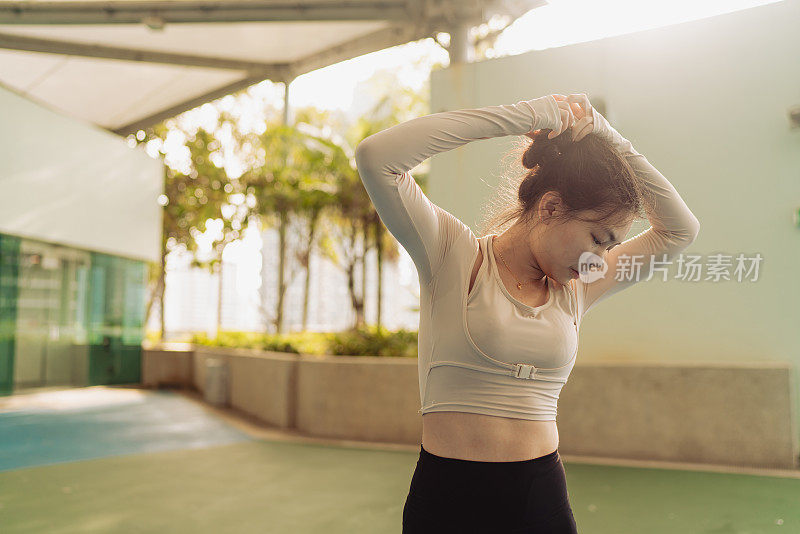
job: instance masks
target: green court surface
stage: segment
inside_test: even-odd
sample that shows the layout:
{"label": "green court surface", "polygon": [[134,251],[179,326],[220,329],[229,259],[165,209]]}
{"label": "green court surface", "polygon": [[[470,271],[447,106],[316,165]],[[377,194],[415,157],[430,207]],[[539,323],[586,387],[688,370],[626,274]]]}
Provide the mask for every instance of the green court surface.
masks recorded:
{"label": "green court surface", "polygon": [[[10,469],[0,473],[0,533],[26,533],[294,533],[400,533],[402,510],[419,451],[380,450],[254,438],[192,447],[121,454]],[[573,462],[562,455],[574,514],[581,534],[721,534],[800,533],[800,478],[601,465]]]}
{"label": "green court surface", "polygon": [[[281,442],[254,441],[208,448],[121,456],[0,472],[0,514],[3,534],[28,532],[67,533],[146,532],[195,533],[245,532],[276,533],[399,533],[404,500],[417,454],[392,451],[378,451]],[[564,462],[573,510],[581,533],[607,534],[664,533],[754,534],[771,532],[800,533],[800,479],[588,465]]]}

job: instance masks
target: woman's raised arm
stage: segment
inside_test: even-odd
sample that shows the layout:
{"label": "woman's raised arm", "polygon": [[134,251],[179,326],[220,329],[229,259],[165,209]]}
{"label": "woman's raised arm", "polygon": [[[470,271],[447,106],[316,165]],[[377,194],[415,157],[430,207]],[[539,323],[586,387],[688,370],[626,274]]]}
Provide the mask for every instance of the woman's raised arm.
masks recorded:
{"label": "woman's raised arm", "polygon": [[[604,277],[588,283],[579,278],[575,280],[577,292],[579,319],[596,303],[640,281],[637,272],[646,277],[653,261],[673,258],[695,240],[699,230],[699,220],[691,211],[671,183],[641,154],[634,149],[631,143],[612,127],[606,119],[589,104],[585,94],[563,97],[568,101],[578,103],[590,110],[594,126],[591,133],[609,141],[626,159],[653,197],[652,211],[647,212],[651,227],[612,248],[604,259],[608,268]],[[632,276],[616,273],[622,257],[628,259],[639,267],[631,270]],[[564,95],[555,95],[558,99]]]}
{"label": "woman's raised arm", "polygon": [[460,239],[469,240],[472,232],[463,222],[428,199],[410,174],[410,170],[429,157],[458,147],[475,140],[511,135],[522,135],[541,128],[560,129],[562,124],[559,105],[552,95],[510,105],[502,105],[440,112],[415,118],[381,131],[366,138],[357,145],[355,155],[359,174],[367,192],[385,226],[409,253],[417,268],[421,283],[428,284],[436,275],[450,249]]}

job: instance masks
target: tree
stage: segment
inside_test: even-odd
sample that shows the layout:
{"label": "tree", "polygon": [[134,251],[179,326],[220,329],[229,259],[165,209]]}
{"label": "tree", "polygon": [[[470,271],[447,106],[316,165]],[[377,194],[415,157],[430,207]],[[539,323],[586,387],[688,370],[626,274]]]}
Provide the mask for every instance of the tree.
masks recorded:
{"label": "tree", "polygon": [[[157,270],[157,280],[147,306],[149,317],[155,300],[160,302],[160,340],[164,339],[165,323],[164,303],[165,289],[166,260],[169,253],[180,248],[190,252],[197,261],[198,246],[195,237],[206,230],[207,220],[221,217],[222,208],[233,188],[224,171],[213,163],[213,154],[221,148],[219,142],[212,133],[200,129],[194,135],[187,135],[186,143],[191,159],[188,173],[184,173],[167,166],[165,168],[163,205],[161,256],[160,266]],[[163,151],[163,144],[169,132],[168,126],[163,122],[146,131],[140,142],[145,144],[151,140],[159,140]]]}
{"label": "tree", "polygon": [[[412,118],[429,113],[428,92],[427,83],[418,91],[400,84],[394,73],[387,71],[380,71],[367,80],[364,90],[373,94],[382,95],[373,106],[362,115],[348,132],[348,136],[353,146],[357,146],[360,141],[373,134]],[[367,196],[368,206],[367,212],[363,216],[365,248],[376,248],[376,267],[378,284],[376,297],[377,319],[377,327],[381,326],[383,262],[387,258],[393,261],[398,257],[397,243],[386,229]],[[416,172],[415,177],[423,189],[428,172]],[[357,187],[366,193],[360,181]],[[365,228],[372,229],[371,234]]]}
{"label": "tree", "polygon": [[306,219],[308,229],[303,248],[297,252],[298,259],[305,272],[303,295],[302,326],[303,331],[307,330],[311,272],[310,258],[315,246],[320,223],[325,213],[335,208],[338,203],[337,192],[333,184],[335,176],[342,166],[342,161],[347,162],[347,158],[340,147],[323,138],[315,136],[309,136],[311,140],[318,142],[318,147],[308,150],[306,154],[308,158],[307,163],[310,171],[299,185],[298,206],[297,215]]}
{"label": "tree", "polygon": [[[197,242],[198,236],[212,229],[209,225],[214,227],[215,236],[211,241],[211,259],[202,259],[195,253],[191,265],[207,269],[212,273],[216,272],[218,276],[218,297],[216,319],[216,336],[220,333],[222,323],[223,297],[224,291],[223,252],[227,245],[241,238],[248,212],[247,207],[243,205],[243,197],[237,203],[231,199],[238,192],[239,184],[230,179],[226,171],[214,161],[222,161],[212,156],[221,148],[220,142],[213,133],[200,128],[188,142],[195,181],[200,181],[205,187],[194,189],[199,201],[205,207],[203,211],[206,218],[190,228],[190,233],[194,238],[193,243]],[[222,123],[226,120],[222,115]]]}
{"label": "tree", "polygon": [[292,272],[287,281],[288,235],[290,223],[305,217],[308,221],[309,230],[305,248],[296,255],[297,261],[307,269],[309,256],[319,219],[325,207],[335,204],[335,190],[331,187],[326,164],[333,159],[330,147],[322,140],[306,133],[295,127],[281,124],[270,124],[264,133],[243,135],[241,139],[241,147],[248,155],[247,169],[241,177],[245,193],[253,199],[251,214],[259,220],[264,228],[275,227],[279,233],[276,305],[272,320],[276,333],[284,332],[284,303],[286,291],[297,271]]}

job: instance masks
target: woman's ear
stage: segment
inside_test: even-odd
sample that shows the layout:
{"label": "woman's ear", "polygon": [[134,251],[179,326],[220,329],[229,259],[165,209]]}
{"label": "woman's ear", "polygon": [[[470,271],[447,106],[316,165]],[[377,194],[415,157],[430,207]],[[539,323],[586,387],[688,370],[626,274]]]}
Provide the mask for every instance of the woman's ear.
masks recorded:
{"label": "woman's ear", "polygon": [[555,191],[547,191],[541,198],[538,204],[537,214],[538,214],[540,220],[546,224],[549,224],[555,220],[556,216],[560,215],[563,209],[563,202],[559,193]]}

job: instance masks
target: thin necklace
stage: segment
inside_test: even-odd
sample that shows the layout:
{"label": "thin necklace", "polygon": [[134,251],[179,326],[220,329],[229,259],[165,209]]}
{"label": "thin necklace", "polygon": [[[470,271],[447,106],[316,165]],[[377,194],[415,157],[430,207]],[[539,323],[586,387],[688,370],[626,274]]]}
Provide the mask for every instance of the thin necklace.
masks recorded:
{"label": "thin necklace", "polygon": [[[520,282],[511,270],[504,259],[500,250],[496,250],[500,256],[502,261],[506,267],[515,279],[517,282],[517,289],[521,289],[522,285],[523,285],[529,282]],[[493,245],[494,243],[494,238],[493,240]]]}

